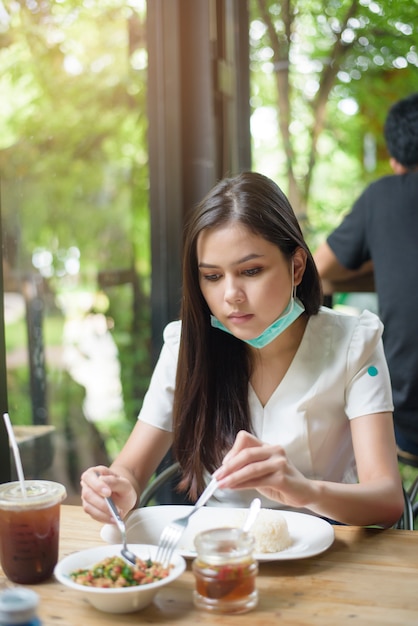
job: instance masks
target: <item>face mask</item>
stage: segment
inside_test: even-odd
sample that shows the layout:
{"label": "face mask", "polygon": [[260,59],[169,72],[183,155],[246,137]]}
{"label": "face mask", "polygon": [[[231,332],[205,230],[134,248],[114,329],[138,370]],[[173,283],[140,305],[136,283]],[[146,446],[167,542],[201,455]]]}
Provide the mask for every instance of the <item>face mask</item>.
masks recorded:
{"label": "face mask", "polygon": [[[253,347],[260,349],[264,347],[270,343],[286,330],[305,310],[304,306],[300,300],[296,299],[292,296],[289,303],[281,316],[261,333],[259,336],[253,339],[242,340]],[[211,315],[211,325],[216,328],[233,335],[215,316]]]}

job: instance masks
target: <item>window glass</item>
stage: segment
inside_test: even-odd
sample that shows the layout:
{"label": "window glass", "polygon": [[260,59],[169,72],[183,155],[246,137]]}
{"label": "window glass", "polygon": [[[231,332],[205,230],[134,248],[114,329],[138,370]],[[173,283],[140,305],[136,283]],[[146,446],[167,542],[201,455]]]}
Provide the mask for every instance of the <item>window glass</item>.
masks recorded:
{"label": "window glass", "polygon": [[54,1],[28,0],[24,2],[0,3],[0,85],[1,101],[0,152],[6,358],[9,414],[17,432],[26,476],[47,477],[64,482],[71,498],[78,499],[80,471],[94,463],[108,463],[123,443],[137,415],[150,376],[150,265],[146,91],[145,0],[68,0]]}

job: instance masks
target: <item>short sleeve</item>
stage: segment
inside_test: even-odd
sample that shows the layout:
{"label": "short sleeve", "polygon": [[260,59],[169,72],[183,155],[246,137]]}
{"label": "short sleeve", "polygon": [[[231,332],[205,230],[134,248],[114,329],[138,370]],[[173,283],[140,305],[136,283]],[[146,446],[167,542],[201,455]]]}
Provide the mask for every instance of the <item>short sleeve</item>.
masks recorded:
{"label": "short sleeve", "polygon": [[349,212],[341,223],[327,238],[327,242],[341,264],[348,269],[358,269],[362,264],[370,259],[370,255],[369,246],[367,238],[367,207],[369,190],[366,190],[358,199],[354,204],[350,213]]}
{"label": "short sleeve", "polygon": [[172,432],[172,421],[173,401],[178,357],[181,326],[181,322],[177,321],[167,325],[163,334],[164,343],[158,360],[152,375],[149,387],[144,397],[143,404],[137,419],[166,431]]}
{"label": "short sleeve", "polygon": [[383,347],[382,339],[383,325],[378,316],[365,310],[359,317],[357,324],[353,331],[347,355],[346,408],[346,414],[350,419],[367,414],[393,411],[393,404],[390,377]]}

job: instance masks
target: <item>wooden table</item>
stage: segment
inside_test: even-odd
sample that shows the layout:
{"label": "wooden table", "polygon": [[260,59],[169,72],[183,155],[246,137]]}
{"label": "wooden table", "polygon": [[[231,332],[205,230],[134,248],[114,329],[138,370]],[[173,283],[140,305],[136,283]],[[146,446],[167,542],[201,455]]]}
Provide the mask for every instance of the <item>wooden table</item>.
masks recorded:
{"label": "wooden table", "polygon": [[[367,529],[336,526],[334,544],[324,553],[307,559],[261,563],[258,584],[260,599],[256,609],[246,614],[233,616],[219,616],[196,610],[191,599],[195,581],[189,568],[176,582],[159,592],[152,605],[140,612],[122,615],[102,613],[80,599],[78,595],[53,580],[32,587],[40,596],[39,615],[44,626],[76,626],[136,624],[169,624],[173,626],[206,624],[239,625],[243,626],[296,625],[340,626],[346,624],[353,626],[373,624],[397,626],[418,625],[418,531],[412,531]],[[62,509],[60,547],[61,558],[80,549],[103,544],[99,533],[102,526],[88,517],[79,506],[64,505]],[[0,588],[8,583],[0,569]]]}

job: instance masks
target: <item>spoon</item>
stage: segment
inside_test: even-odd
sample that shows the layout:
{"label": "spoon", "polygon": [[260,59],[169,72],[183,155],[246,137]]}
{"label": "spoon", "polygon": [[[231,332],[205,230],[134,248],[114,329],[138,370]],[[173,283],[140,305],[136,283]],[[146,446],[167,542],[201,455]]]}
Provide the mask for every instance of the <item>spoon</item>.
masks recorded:
{"label": "spoon", "polygon": [[128,561],[134,565],[136,565],[137,556],[133,552],[129,550],[127,544],[126,531],[126,527],[124,522],[120,516],[115,504],[111,497],[105,497],[106,502],[110,511],[112,514],[121,533],[123,546],[121,550],[122,556]]}
{"label": "spoon", "polygon": [[248,532],[255,521],[255,520],[259,513],[261,506],[261,502],[259,498],[256,498],[252,500],[249,508],[249,512],[247,517],[242,528],[243,532]]}
{"label": "spoon", "polygon": [[[104,498],[111,513],[116,522],[121,534],[123,547],[122,546],[121,552],[122,556],[129,562],[134,565],[136,565],[137,556],[133,552],[128,549],[127,543],[126,532],[126,528],[125,523],[121,517],[115,504],[111,497],[106,497]],[[96,473],[97,477],[101,474]]]}

